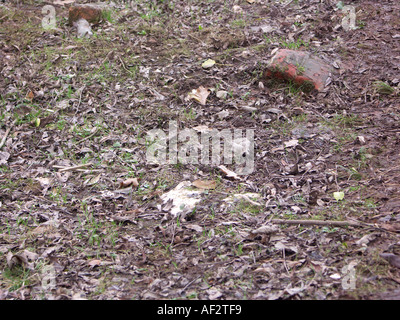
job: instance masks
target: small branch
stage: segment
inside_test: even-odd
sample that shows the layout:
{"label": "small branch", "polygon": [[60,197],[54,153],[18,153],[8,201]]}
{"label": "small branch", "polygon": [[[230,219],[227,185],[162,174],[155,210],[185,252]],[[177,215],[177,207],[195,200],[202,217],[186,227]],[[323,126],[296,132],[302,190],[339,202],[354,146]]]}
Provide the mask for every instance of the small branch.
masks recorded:
{"label": "small branch", "polygon": [[199,42],[201,42],[204,46],[205,44],[205,43],[199,39],[194,36],[190,34],[188,34],[188,36],[194,39]]}
{"label": "small branch", "polygon": [[285,7],[292,3],[294,0],[291,0],[286,3],[282,5],[284,6],[282,7]]}
{"label": "small branch", "polygon": [[353,221],[342,221],[322,220],[294,220],[276,219],[272,219],[270,222],[274,224],[293,224],[298,225],[296,224],[307,225],[313,225],[334,226],[342,226],[340,227],[346,226],[350,226],[359,227],[365,225],[361,223]]}
{"label": "small branch", "polygon": [[3,16],[0,18],[0,22],[1,21],[8,16],[7,14]]}
{"label": "small branch", "polygon": [[88,136],[82,139],[77,142],[75,142],[75,145],[77,145],[91,138],[98,132],[98,128],[96,127],[95,131]]}
{"label": "small branch", "polygon": [[195,278],[187,284],[186,285],[185,287],[181,289],[181,292],[185,291],[190,285],[202,277],[200,276],[199,276]]}
{"label": "small branch", "polygon": [[133,74],[133,72],[126,68],[125,64],[121,58],[122,57],[118,56],[119,59],[122,65],[122,66],[128,73]]}
{"label": "small branch", "polygon": [[70,167],[66,167],[55,165],[52,167],[55,168],[62,169],[59,172],[71,171],[79,169],[92,165],[92,163],[85,163],[87,164],[82,164],[75,166]]}
{"label": "small branch", "polygon": [[5,134],[0,143],[0,149],[2,148],[5,143],[7,137],[11,129],[12,128],[8,128],[5,133]]}
{"label": "small branch", "polygon": [[111,52],[110,50],[104,59],[103,59],[102,63],[101,63],[99,68],[97,69],[99,70],[101,66],[105,63],[108,58],[109,60],[109,56],[113,53],[113,50],[111,50]]}
{"label": "small branch", "polygon": [[78,104],[76,108],[78,111],[81,103],[82,96],[82,93],[85,88],[85,86],[83,86],[80,91]]}

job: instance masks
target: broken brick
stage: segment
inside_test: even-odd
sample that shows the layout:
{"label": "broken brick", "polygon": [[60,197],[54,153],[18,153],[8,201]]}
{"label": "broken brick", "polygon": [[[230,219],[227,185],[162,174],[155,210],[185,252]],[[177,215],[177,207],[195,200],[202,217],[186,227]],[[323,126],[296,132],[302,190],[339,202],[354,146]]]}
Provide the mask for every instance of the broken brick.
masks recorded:
{"label": "broken brick", "polygon": [[74,22],[78,21],[80,19],[84,19],[88,21],[89,23],[96,24],[100,22],[102,18],[102,12],[103,8],[100,6],[92,4],[78,4],[80,5],[75,5],[70,7],[69,10],[69,24],[72,26]]}
{"label": "broken brick", "polygon": [[281,49],[276,52],[264,73],[265,78],[270,78],[290,80],[296,84],[309,90],[314,89],[322,91],[331,71],[331,67],[321,59],[312,55],[305,51],[300,51],[284,49]]}

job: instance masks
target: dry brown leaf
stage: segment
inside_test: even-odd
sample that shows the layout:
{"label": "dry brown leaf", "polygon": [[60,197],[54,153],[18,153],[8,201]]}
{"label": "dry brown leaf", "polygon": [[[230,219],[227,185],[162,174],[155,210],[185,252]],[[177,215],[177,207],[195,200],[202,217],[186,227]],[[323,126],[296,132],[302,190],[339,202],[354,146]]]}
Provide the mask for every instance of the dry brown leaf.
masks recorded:
{"label": "dry brown leaf", "polygon": [[277,226],[273,225],[269,226],[265,225],[251,231],[252,234],[271,234],[276,233],[280,230],[279,229]]}
{"label": "dry brown leaf", "polygon": [[216,187],[216,181],[212,180],[196,180],[191,184],[198,188],[203,189],[215,189]]}
{"label": "dry brown leaf", "polygon": [[393,254],[387,253],[383,253],[379,255],[385,259],[393,266],[397,268],[400,268],[400,256],[398,256]]}
{"label": "dry brown leaf", "polygon": [[203,87],[203,86],[198,87],[200,88],[194,89],[188,94],[188,98],[193,99],[200,103],[200,104],[205,105],[206,103],[207,98],[210,93],[208,89]]}
{"label": "dry brown leaf", "polygon": [[77,0],[54,0],[54,2],[52,3],[59,5],[64,5],[73,3]]}
{"label": "dry brown leaf", "polygon": [[114,215],[110,216],[111,219],[118,222],[125,223],[130,223],[137,224],[137,221],[133,219],[134,218],[127,216],[123,216]]}
{"label": "dry brown leaf", "polygon": [[212,129],[205,125],[201,125],[191,128],[197,132],[202,133],[207,133],[212,132],[213,129]]}
{"label": "dry brown leaf", "polygon": [[400,232],[400,223],[384,223],[380,225],[382,228],[388,231],[395,232]]}
{"label": "dry brown leaf", "polygon": [[368,234],[364,236],[355,242],[358,245],[365,245],[365,246],[370,242],[374,240],[377,236],[377,234],[373,233],[372,234]]}
{"label": "dry brown leaf", "polygon": [[25,98],[28,100],[32,101],[34,97],[34,93],[30,90],[27,94]]}
{"label": "dry brown leaf", "polygon": [[0,165],[7,164],[7,160],[9,159],[10,155],[8,152],[1,152],[0,150]]}
{"label": "dry brown leaf", "polygon": [[88,260],[88,265],[92,267],[99,266],[101,265],[101,260],[97,259],[93,259],[89,261]]}
{"label": "dry brown leaf", "polygon": [[19,264],[23,264],[25,262],[17,256],[15,255],[10,251],[7,255],[6,258],[7,264],[10,269],[12,269],[15,265]]}
{"label": "dry brown leaf", "polygon": [[187,227],[185,228],[191,229],[197,232],[203,232],[203,227],[200,226],[196,224],[188,224],[184,226]]}
{"label": "dry brown leaf", "polygon": [[140,208],[138,208],[124,212],[127,214],[137,215],[141,213],[143,213],[144,210]]}
{"label": "dry brown leaf", "polygon": [[84,185],[91,186],[97,184],[100,179],[101,175],[102,174],[98,174],[97,176],[87,179],[84,183]]}
{"label": "dry brown leaf", "polygon": [[284,147],[287,148],[294,147],[298,145],[298,139],[294,139],[286,142],[284,142]]}
{"label": "dry brown leaf", "polygon": [[56,225],[52,223],[47,222],[38,226],[34,229],[28,232],[28,235],[33,236],[44,236],[47,238],[51,237],[55,237],[57,234],[57,229]]}
{"label": "dry brown leaf", "polygon": [[391,245],[392,251],[394,254],[400,256],[400,243],[396,243],[398,244]]}
{"label": "dry brown leaf", "polygon": [[128,187],[132,185],[132,187],[137,187],[139,184],[137,178],[129,178],[124,181],[120,182],[120,183],[119,187],[122,188]]}
{"label": "dry brown leaf", "polygon": [[36,253],[26,250],[19,254],[12,254],[12,251],[8,252],[6,259],[8,267],[11,269],[16,265],[20,265],[28,269],[33,270],[34,268],[34,262],[37,260],[38,256]]}
{"label": "dry brown leaf", "polygon": [[272,268],[265,268],[261,267],[256,269],[252,272],[261,274],[264,273],[269,275],[271,274],[273,270],[270,269]]}
{"label": "dry brown leaf", "polygon": [[236,173],[228,169],[223,165],[218,166],[218,168],[225,174],[227,178],[232,178],[236,180],[242,180]]}

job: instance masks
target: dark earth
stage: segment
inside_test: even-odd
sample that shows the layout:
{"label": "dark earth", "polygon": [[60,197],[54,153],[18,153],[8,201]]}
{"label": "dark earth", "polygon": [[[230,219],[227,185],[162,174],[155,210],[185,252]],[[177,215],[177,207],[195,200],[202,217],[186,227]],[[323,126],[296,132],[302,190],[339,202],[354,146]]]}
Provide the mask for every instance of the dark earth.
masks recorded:
{"label": "dark earth", "polygon": [[[277,0],[261,1],[185,0],[109,2],[101,22],[92,26],[93,37],[77,38],[76,29],[68,24],[68,8],[79,1],[54,1],[0,1],[0,299],[208,299],[212,300],[239,299],[259,300],[272,299],[400,299],[400,92],[400,3],[396,1]],[[200,128],[254,130],[254,171],[246,175],[234,175],[240,171],[240,164],[225,164],[227,171],[216,165],[204,163],[150,164],[145,157],[150,143],[146,133],[153,129],[169,130],[170,121],[175,121],[180,129]],[[330,64],[332,72],[323,91],[304,90],[290,82],[265,77],[265,68],[277,48],[307,51]],[[192,182],[191,191],[201,191],[201,200],[193,207],[182,207],[178,216],[171,213],[172,204],[161,197],[184,181]],[[56,27],[50,30],[42,27],[44,5],[55,7]],[[345,5],[352,6],[356,15],[353,29],[345,29],[342,22],[346,17]],[[205,104],[189,98],[187,94],[203,86],[209,94]],[[209,58],[216,62],[210,69],[201,66]]]}

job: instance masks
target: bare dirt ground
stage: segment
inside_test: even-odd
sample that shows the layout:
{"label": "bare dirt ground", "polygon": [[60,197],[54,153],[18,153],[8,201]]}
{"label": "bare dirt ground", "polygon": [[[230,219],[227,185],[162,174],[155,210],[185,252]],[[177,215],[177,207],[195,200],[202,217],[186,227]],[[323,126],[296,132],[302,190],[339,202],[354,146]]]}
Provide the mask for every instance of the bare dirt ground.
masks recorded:
{"label": "bare dirt ground", "polygon": [[[94,36],[78,40],[74,28],[67,25],[68,5],[33,1],[0,2],[0,299],[399,299],[400,265],[395,259],[399,253],[400,210],[399,121],[400,18],[398,1],[337,1],[329,0],[267,1],[179,0],[117,2],[109,5],[110,10],[103,22],[93,27]],[[167,133],[172,119],[181,128],[254,129],[254,172],[237,179],[227,176],[215,165],[183,163],[152,165],[146,161],[147,132],[158,127]],[[304,93],[292,85],[271,83],[262,76],[274,48],[288,48],[312,52],[334,66],[330,82],[323,92]],[[182,182],[211,181],[212,188],[202,189],[201,202],[177,216],[171,215],[171,205],[159,198]],[[277,223],[277,219],[291,220],[353,221],[357,226]],[[341,25],[344,14],[341,5],[352,5],[356,11],[355,30],[345,31]],[[44,30],[42,7],[47,4],[55,6],[56,29]],[[206,105],[187,99],[188,93],[202,86],[211,90]],[[201,64],[209,58],[217,63],[206,70]],[[236,194],[246,194],[235,201],[224,199]],[[128,186],[127,179],[136,178],[139,185]],[[226,168],[234,172],[239,170],[233,163]],[[226,97],[217,97],[217,91],[226,91]],[[386,82],[387,87],[379,87],[376,81]]]}

